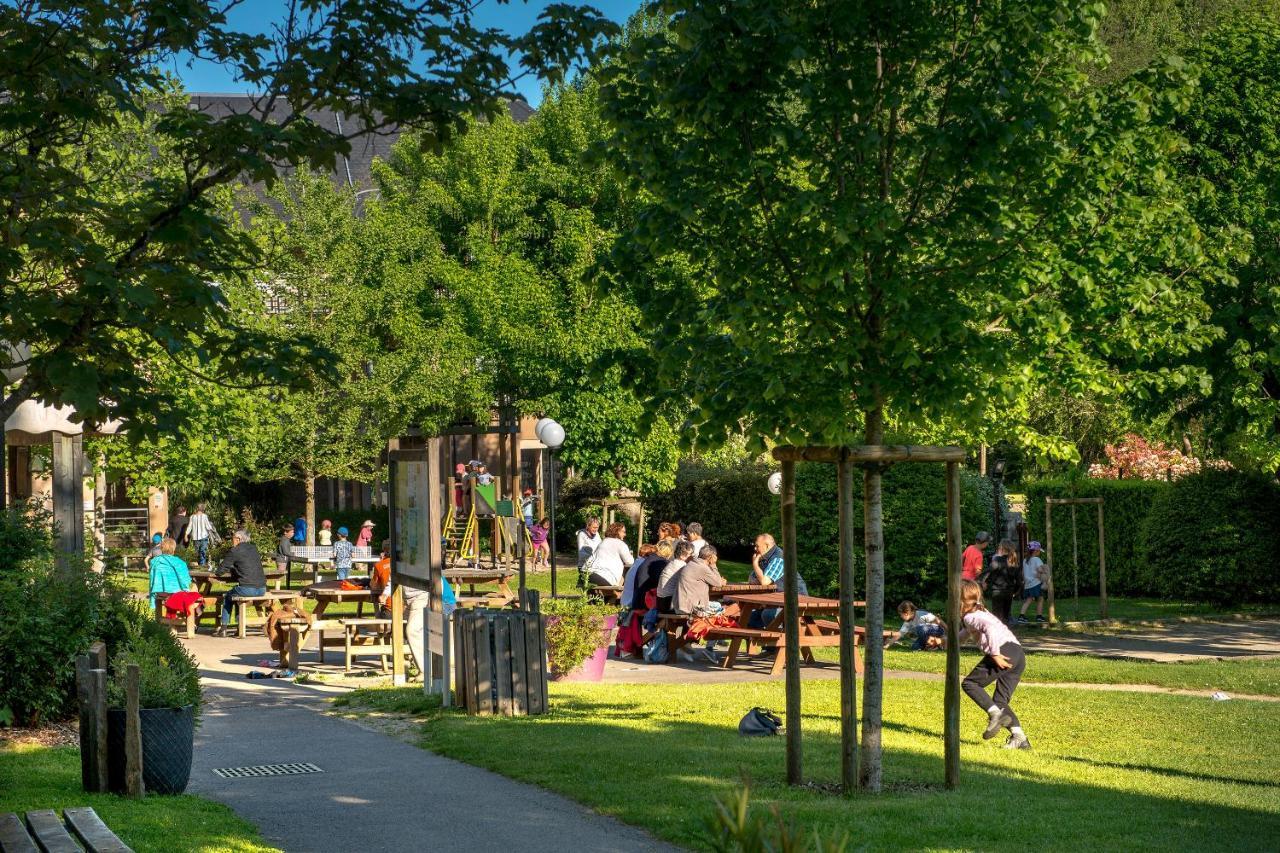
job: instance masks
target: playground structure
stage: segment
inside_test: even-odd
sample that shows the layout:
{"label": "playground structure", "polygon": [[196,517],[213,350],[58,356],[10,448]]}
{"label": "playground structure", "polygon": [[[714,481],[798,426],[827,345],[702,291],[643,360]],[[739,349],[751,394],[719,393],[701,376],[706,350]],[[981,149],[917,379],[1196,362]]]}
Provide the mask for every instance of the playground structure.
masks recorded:
{"label": "playground structure", "polygon": [[483,484],[471,479],[464,488],[465,512],[459,511],[455,501],[451,499],[442,525],[446,540],[446,561],[453,566],[480,568],[483,552],[482,526],[491,526],[491,532],[487,541],[489,559],[494,567],[504,567],[520,553],[519,545],[523,541],[525,554],[532,550],[531,538],[516,510],[516,501],[498,499],[498,483]]}
{"label": "playground structure", "polygon": [[[802,744],[802,719],[796,516],[796,461],[834,463],[838,469],[839,593],[841,712],[841,786],[846,795],[860,786],[855,669],[853,467],[882,467],[899,462],[946,462],[948,592],[946,614],[947,640],[944,697],[944,763],[946,788],[958,786],[960,765],[960,670],[959,643],[961,564],[960,466],[966,457],[963,447],[895,446],[876,445],[839,447],[775,447],[771,455],[781,463],[781,520],[784,561],[784,602],[787,784],[803,785]],[[870,617],[876,607],[883,614],[883,592],[873,597],[868,573],[867,607],[869,616],[865,646],[864,691],[878,696],[883,684],[883,648],[872,637],[880,632]],[[881,724],[878,709],[864,724],[864,738],[869,735],[878,750]],[[870,520],[871,507],[863,507]]]}
{"label": "playground structure", "polygon": [[1052,511],[1054,506],[1070,506],[1073,550],[1073,594],[1076,616],[1079,617],[1079,548],[1077,518],[1077,505],[1095,505],[1097,509],[1097,521],[1100,615],[1102,619],[1108,618],[1108,604],[1106,580],[1104,514],[1104,501],[1103,497],[1060,498],[1046,497],[1045,516],[1046,560],[1050,568],[1047,593],[1050,625],[1056,621],[1054,578],[1056,567],[1053,555],[1053,538]]}

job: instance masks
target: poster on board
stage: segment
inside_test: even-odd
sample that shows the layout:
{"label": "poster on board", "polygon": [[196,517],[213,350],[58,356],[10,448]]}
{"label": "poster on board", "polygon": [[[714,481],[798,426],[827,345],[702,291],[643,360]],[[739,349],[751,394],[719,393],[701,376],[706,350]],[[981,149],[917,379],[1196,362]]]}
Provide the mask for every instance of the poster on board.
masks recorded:
{"label": "poster on board", "polygon": [[392,486],[392,510],[391,517],[393,550],[396,572],[406,577],[423,581],[425,586],[431,579],[430,516],[429,490],[431,481],[428,461],[424,459],[393,458],[391,466]]}

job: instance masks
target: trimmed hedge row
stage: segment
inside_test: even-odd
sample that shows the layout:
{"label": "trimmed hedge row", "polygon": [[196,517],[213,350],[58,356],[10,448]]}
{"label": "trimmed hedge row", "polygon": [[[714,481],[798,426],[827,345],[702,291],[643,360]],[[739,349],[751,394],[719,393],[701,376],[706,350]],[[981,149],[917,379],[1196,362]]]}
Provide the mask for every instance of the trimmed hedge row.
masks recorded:
{"label": "trimmed hedge row", "polygon": [[[1151,587],[1139,553],[1139,541],[1143,525],[1157,497],[1169,489],[1169,483],[1160,481],[1082,479],[1051,479],[1031,483],[1026,486],[1027,507],[1026,518],[1031,539],[1045,540],[1045,498],[1103,497],[1108,594],[1159,596],[1161,592]],[[1098,590],[1098,556],[1096,506],[1082,505],[1075,508],[1080,591],[1084,594],[1096,594]],[[1055,507],[1053,513],[1055,579],[1056,589],[1064,596],[1074,583],[1072,512],[1071,507]]]}
{"label": "trimmed hedge row", "polygon": [[776,498],[767,489],[768,469],[761,467],[747,467],[728,471],[682,471],[676,489],[645,499],[648,532],[651,539],[656,533],[656,526],[663,521],[678,521],[683,524],[696,521],[702,524],[706,538],[716,546],[722,556],[738,560],[749,560],[755,537],[766,528],[761,527],[762,520],[775,510]]}
{"label": "trimmed hedge row", "polygon": [[[945,466],[939,465],[904,464],[891,467],[883,477],[883,512],[885,532],[885,592],[887,608],[893,609],[904,598],[920,603],[946,598],[946,525]],[[800,572],[812,594],[834,595],[838,588],[838,559],[837,478],[835,465],[797,464],[797,540]],[[968,541],[980,530],[992,531],[994,520],[994,498],[992,482],[967,469],[961,469],[961,510],[963,535]],[[855,476],[855,540],[860,544],[864,537],[861,476]],[[778,535],[780,530],[777,501],[773,501],[764,529]],[[855,548],[855,573],[865,577],[865,559],[862,547]]]}
{"label": "trimmed hedge row", "polygon": [[[1103,497],[1108,593],[1208,602],[1225,605],[1239,602],[1280,601],[1280,487],[1271,478],[1234,470],[1206,470],[1173,482],[1126,480],[1045,480],[1027,486],[1027,516],[1032,538],[1044,539],[1045,497]],[[1089,505],[1077,508],[1080,592],[1094,594],[1097,590],[1097,557],[1096,510]],[[1054,508],[1056,580],[1060,590],[1068,590],[1073,582],[1073,552],[1070,507]]]}

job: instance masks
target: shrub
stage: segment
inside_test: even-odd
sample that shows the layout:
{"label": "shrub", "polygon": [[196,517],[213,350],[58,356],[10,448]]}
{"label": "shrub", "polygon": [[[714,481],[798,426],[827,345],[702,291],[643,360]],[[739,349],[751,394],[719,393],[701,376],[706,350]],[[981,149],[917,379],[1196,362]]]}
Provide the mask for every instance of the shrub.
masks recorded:
{"label": "shrub", "polygon": [[574,550],[576,546],[576,532],[583,527],[589,517],[601,518],[600,506],[592,506],[591,501],[607,497],[610,493],[609,486],[602,480],[591,478],[570,478],[563,483],[557,495],[556,516],[556,538],[555,547],[559,550]]}
{"label": "shrub", "polygon": [[1205,470],[1175,481],[1157,495],[1140,530],[1139,558],[1146,587],[1159,590],[1166,597],[1226,604],[1239,602],[1280,600],[1280,487],[1268,478],[1232,470]]}
{"label": "shrub", "polygon": [[553,599],[548,597],[541,601],[541,611],[546,620],[545,628],[549,668],[553,674],[568,674],[580,667],[602,644],[605,616],[616,614],[618,608],[592,604],[581,598],[563,598]]}
{"label": "shrub", "polygon": [[0,515],[0,543],[3,547],[0,572],[0,716],[19,725],[34,726],[61,718],[74,711],[74,661],[100,634],[100,625],[116,633],[130,609],[122,593],[106,584],[101,575],[89,571],[82,560],[61,568],[56,565],[47,514],[14,508]]}
{"label": "shrub", "polygon": [[[889,609],[905,598],[919,602],[942,599],[947,590],[945,466],[912,463],[892,466],[883,477],[883,509],[885,544],[885,598]],[[835,465],[798,463],[797,467],[797,539],[800,572],[812,594],[833,596],[838,590],[838,560],[837,477]],[[980,530],[991,531],[994,519],[992,482],[966,469],[961,469],[961,527],[966,541]],[[855,573],[865,575],[861,472],[855,473],[854,517]],[[778,537],[780,533],[777,500],[763,528]]]}
{"label": "shrub", "polygon": [[[1106,554],[1108,594],[1166,596],[1161,584],[1151,584],[1138,552],[1139,534],[1153,503],[1172,487],[1167,481],[1113,480],[1077,478],[1041,480],[1026,484],[1027,518],[1030,538],[1045,541],[1045,497],[1102,497]],[[1081,593],[1094,594],[1098,591],[1098,556],[1096,512],[1095,506],[1084,505],[1076,507],[1079,581]],[[1053,515],[1055,578],[1058,593],[1065,595],[1070,588],[1074,569],[1071,507],[1055,507]]]}
{"label": "shrub", "polygon": [[677,521],[683,524],[696,521],[702,524],[705,537],[716,545],[722,555],[733,559],[749,559],[755,536],[761,532],[760,523],[773,510],[776,498],[768,491],[766,481],[771,469],[763,466],[749,465],[744,467],[716,471],[697,466],[685,466],[678,472],[676,489],[645,499],[648,534],[655,537],[657,525],[664,521]]}
{"label": "shrub", "polygon": [[123,644],[111,659],[111,674],[108,684],[108,702],[111,707],[125,707],[125,676],[130,663],[139,665],[140,708],[179,708],[192,704],[198,722],[201,700],[198,664],[171,631],[153,620],[139,619],[131,624]]}

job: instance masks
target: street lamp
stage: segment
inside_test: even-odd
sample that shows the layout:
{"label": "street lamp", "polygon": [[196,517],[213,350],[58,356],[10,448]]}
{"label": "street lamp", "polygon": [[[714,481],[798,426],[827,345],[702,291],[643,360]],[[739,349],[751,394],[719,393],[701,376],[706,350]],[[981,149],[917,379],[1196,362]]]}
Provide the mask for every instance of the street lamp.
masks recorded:
{"label": "street lamp", "polygon": [[993,496],[995,528],[998,543],[1007,537],[1005,535],[1001,495],[1002,482],[1006,467],[1006,461],[1002,459],[997,459],[991,469],[991,479],[993,483]]}
{"label": "street lamp", "polygon": [[545,479],[545,492],[549,506],[550,528],[548,532],[550,546],[551,598],[557,597],[557,571],[555,529],[555,510],[557,489],[555,459],[555,452],[565,441],[565,432],[562,426],[552,419],[544,417],[538,421],[535,427],[535,434],[541,443],[548,448],[547,461],[547,475]]}
{"label": "street lamp", "polygon": [[769,491],[774,495],[780,495],[782,488],[782,477],[781,472],[775,472],[767,478],[767,486]]}

